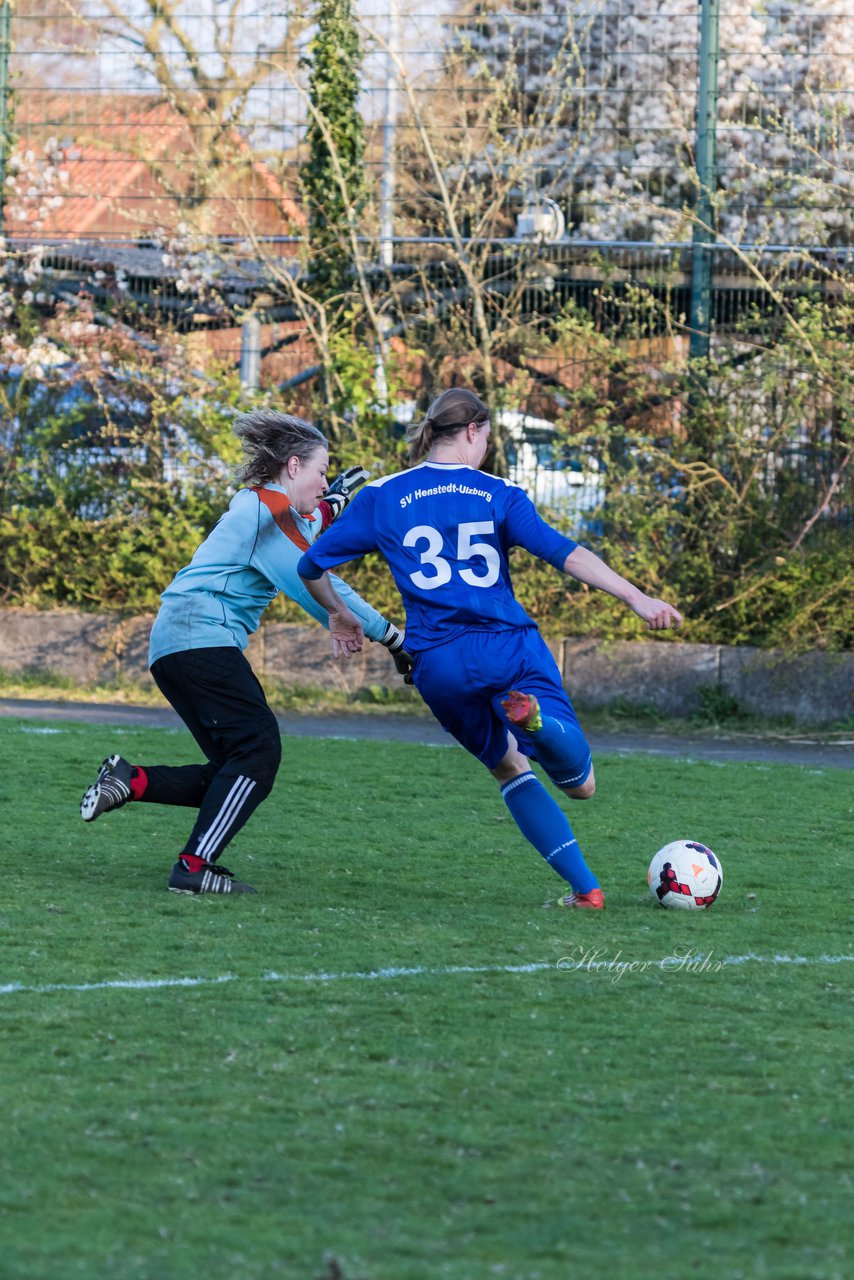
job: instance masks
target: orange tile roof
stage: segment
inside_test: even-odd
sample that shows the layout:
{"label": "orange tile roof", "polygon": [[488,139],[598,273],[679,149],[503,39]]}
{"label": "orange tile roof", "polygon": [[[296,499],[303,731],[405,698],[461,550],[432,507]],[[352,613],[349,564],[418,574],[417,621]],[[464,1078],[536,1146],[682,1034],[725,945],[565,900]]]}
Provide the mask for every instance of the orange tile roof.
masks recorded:
{"label": "orange tile roof", "polygon": [[[170,193],[158,173],[168,171],[170,185],[180,190],[183,180],[181,159],[193,153],[193,142],[187,121],[166,101],[132,95],[109,95],[97,99],[93,111],[91,95],[30,92],[23,97],[16,114],[16,131],[25,135],[16,152],[37,151],[36,138],[43,143],[50,136],[61,138],[66,154],[61,166],[70,175],[67,185],[55,188],[63,203],[44,211],[37,221],[14,217],[17,200],[8,200],[6,230],[13,235],[137,237],[158,227],[172,229],[188,217],[180,199]],[[211,199],[211,232],[216,235],[241,234],[249,225],[257,235],[291,235],[305,225],[304,213],[236,129],[230,132],[235,152],[250,168],[254,181],[248,194],[245,169],[229,188],[227,177],[223,193]]]}

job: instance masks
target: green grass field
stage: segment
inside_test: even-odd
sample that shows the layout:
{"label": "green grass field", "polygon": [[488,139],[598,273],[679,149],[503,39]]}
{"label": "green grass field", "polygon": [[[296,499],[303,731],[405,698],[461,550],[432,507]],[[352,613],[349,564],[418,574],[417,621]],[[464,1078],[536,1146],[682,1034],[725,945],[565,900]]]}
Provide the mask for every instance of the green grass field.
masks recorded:
{"label": "green grass field", "polygon": [[[108,750],[148,763],[197,758],[184,733],[0,721],[0,809],[4,853],[0,932],[0,1274],[6,1280],[297,1280],[567,1280],[736,1280],[847,1280],[852,1274],[852,1003],[851,774],[840,771],[638,758],[599,758],[595,801],[569,806],[577,833],[608,894],[604,914],[543,909],[562,884],[519,837],[489,776],[457,749],[287,738],[278,786],[224,859],[260,893],[233,900],[167,894],[164,882],[191,815],[139,804],[85,827],[76,811],[81,791]],[[686,835],[708,843],[724,862],[723,894],[711,912],[666,912],[655,904],[644,883],[648,859],[661,844]]]}

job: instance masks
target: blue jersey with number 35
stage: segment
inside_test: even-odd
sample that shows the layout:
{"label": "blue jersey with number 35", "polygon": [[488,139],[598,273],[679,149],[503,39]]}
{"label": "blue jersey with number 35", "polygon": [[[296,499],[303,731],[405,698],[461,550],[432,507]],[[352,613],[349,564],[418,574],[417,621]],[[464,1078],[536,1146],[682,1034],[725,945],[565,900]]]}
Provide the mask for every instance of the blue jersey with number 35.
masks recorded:
{"label": "blue jersey with number 35", "polygon": [[471,630],[503,630],[536,625],[514,597],[507,556],[515,545],[559,568],[577,544],[545,523],[524,491],[514,484],[460,464],[425,462],[411,469],[378,479],[362,488],[348,508],[302,557],[297,570],[305,578],[318,578],[324,570],[377,549],[387,560],[406,609],[406,648],[413,653],[435,646]]}

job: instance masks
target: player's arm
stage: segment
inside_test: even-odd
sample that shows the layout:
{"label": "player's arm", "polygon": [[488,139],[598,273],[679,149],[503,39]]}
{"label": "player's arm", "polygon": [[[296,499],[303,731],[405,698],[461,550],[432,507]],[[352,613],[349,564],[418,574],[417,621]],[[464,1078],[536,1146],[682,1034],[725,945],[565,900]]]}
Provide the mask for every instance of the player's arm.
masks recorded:
{"label": "player's arm", "polygon": [[373,484],[367,484],[355,497],[344,512],[334,522],[309,548],[297,567],[299,575],[304,579],[318,577],[321,571],[360,557],[377,548],[377,540],[375,530],[376,508],[376,491]]}
{"label": "player's arm", "polygon": [[[347,607],[354,613],[361,623],[365,636],[373,642],[380,644],[388,650],[395,664],[397,670],[407,682],[413,666],[411,655],[404,649],[404,634],[399,628],[360,596],[352,586],[335,574],[330,574],[332,585]],[[307,589],[307,583],[302,584]]]}
{"label": "player's arm", "polygon": [[519,545],[577,580],[604,591],[625,603],[654,630],[680,626],[683,620],[677,610],[664,601],[648,596],[612,569],[599,557],[556,530],[542,519],[528,495],[513,485],[508,492],[505,519],[505,532],[509,545]]}
{"label": "player's arm", "polygon": [[358,618],[345,604],[332,585],[329,573],[324,571],[317,579],[305,580],[305,586],[310,594],[328,613],[328,625],[333,647],[333,656],[348,656],[361,650],[363,643],[363,631]]}
{"label": "player's arm", "polygon": [[564,573],[588,585],[602,590],[628,605],[647,625],[650,630],[661,630],[681,626],[682,618],[678,611],[667,602],[649,596],[613,570],[599,557],[585,547],[576,546],[567,556],[562,567]]}
{"label": "player's arm", "polygon": [[[330,583],[323,584],[323,578],[328,576],[327,570],[337,565],[363,555],[377,547],[374,529],[375,496],[372,492],[372,486],[368,485],[344,514],[303,555],[297,565],[297,572],[309,594],[325,607],[329,608],[327,592],[333,590]],[[330,611],[330,632],[332,632],[332,615]]]}
{"label": "player's arm", "polygon": [[303,551],[272,517],[256,504],[257,526],[249,561],[267,580],[297,603],[311,616],[328,627],[333,638],[333,655],[338,656],[357,652],[362,648],[363,634],[360,622],[328,580],[321,586],[319,595],[310,592],[296,570]]}

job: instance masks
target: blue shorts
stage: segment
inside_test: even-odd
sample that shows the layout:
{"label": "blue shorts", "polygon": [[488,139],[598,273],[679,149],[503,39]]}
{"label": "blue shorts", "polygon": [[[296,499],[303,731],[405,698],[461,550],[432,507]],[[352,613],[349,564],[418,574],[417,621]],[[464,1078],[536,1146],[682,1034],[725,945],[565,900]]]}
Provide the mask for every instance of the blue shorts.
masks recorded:
{"label": "blue shorts", "polygon": [[508,724],[500,701],[513,689],[536,695],[543,713],[560,721],[564,730],[559,773],[552,760],[548,773],[558,785],[579,786],[590,771],[590,749],[562,683],[560,672],[550,651],[536,627],[497,631],[472,631],[442,645],[417,653],[414,665],[414,684],[442,727],[490,770],[496,767],[509,749],[508,733],[511,729],[521,751],[536,760],[536,738]]}

